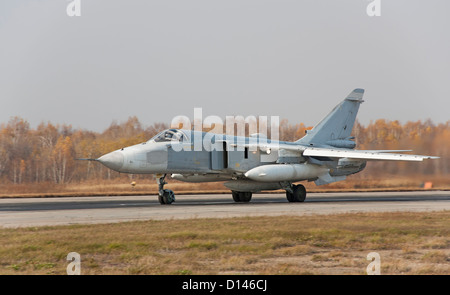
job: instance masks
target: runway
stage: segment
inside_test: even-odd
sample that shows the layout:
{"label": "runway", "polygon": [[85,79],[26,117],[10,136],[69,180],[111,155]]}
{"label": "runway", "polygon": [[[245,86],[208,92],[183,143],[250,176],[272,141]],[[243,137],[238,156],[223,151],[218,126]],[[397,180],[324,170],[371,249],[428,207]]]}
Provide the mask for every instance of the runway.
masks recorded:
{"label": "runway", "polygon": [[107,223],[138,220],[153,220],[203,218],[218,218],[252,216],[271,216],[325,214],[367,212],[384,212],[407,211],[413,212],[450,210],[450,191],[420,191],[416,192],[380,192],[324,193],[309,193],[304,203],[288,203],[284,194],[254,194],[251,203],[234,203],[230,194],[192,195],[176,195],[176,202],[171,205],[160,205],[156,196],[75,197],[49,198],[28,198],[0,199],[0,227],[18,227],[58,225]]}

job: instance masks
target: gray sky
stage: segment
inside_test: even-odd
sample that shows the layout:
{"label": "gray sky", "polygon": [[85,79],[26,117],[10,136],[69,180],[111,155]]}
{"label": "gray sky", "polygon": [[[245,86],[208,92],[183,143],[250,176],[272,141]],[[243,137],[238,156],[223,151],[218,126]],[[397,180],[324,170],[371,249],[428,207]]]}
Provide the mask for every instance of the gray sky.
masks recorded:
{"label": "gray sky", "polygon": [[120,122],[135,114],[145,126],[159,121],[169,123],[176,115],[194,116],[194,107],[203,107],[203,116],[250,115],[280,116],[294,123],[315,124],[355,88],[366,88],[365,101],[357,117],[363,124],[381,118],[404,122],[430,119],[437,124],[450,120],[450,0],[381,0],[381,16],[369,17],[365,12],[370,0],[310,0],[306,1],[280,0],[81,0],[81,16],[68,17],[66,10],[69,0],[2,0],[0,5],[0,122],[7,122],[11,116],[20,116],[29,121],[33,127],[43,121],[71,124],[76,128],[103,131],[114,119]]}

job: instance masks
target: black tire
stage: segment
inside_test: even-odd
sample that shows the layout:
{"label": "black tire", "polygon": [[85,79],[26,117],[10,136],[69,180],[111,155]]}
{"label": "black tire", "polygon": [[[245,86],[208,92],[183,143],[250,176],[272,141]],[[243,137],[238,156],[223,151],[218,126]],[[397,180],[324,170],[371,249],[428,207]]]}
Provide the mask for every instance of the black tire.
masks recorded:
{"label": "black tire", "polygon": [[165,205],[165,202],[163,197],[159,195],[158,196],[158,200],[161,205]]}
{"label": "black tire", "polygon": [[243,203],[244,202],[250,202],[250,201],[252,198],[252,193],[250,192],[242,192],[232,191],[232,196],[234,201],[237,202]]}
{"label": "black tire", "polygon": [[306,190],[304,186],[300,184],[301,185],[294,185],[293,190],[293,198],[294,202],[304,202],[306,197]]}
{"label": "black tire", "polygon": [[240,202],[240,193],[236,191],[232,191],[232,197],[235,202]]}
{"label": "black tire", "polygon": [[247,203],[251,201],[252,197],[252,193],[250,192],[240,192],[239,195],[240,202],[244,202]]}
{"label": "black tire", "polygon": [[290,202],[294,202],[294,199],[293,194],[287,191],[286,192],[286,196],[288,201]]}
{"label": "black tire", "polygon": [[289,202],[304,202],[306,197],[306,190],[304,186],[300,184],[301,185],[293,185],[292,190],[293,188],[293,193],[286,192],[286,196]]}
{"label": "black tire", "polygon": [[160,204],[172,204],[175,200],[175,196],[173,191],[172,190],[164,189],[163,191],[163,195],[159,197]]}

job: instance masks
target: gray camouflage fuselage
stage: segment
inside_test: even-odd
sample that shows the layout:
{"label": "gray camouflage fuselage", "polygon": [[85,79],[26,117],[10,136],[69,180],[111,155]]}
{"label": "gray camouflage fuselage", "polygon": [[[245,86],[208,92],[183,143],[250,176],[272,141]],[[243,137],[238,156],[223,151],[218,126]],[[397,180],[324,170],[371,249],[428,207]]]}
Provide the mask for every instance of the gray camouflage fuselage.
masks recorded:
{"label": "gray camouflage fuselage", "polygon": [[311,130],[303,137],[294,142],[271,140],[259,135],[245,137],[208,133],[197,131],[173,129],[165,130],[146,142],[115,151],[96,159],[86,159],[98,161],[117,172],[139,174],[164,174],[158,179],[159,189],[159,199],[161,204],[171,204],[175,199],[173,192],[164,188],[166,174],[171,174],[172,178],[187,182],[202,182],[225,181],[224,185],[232,190],[233,199],[237,202],[248,202],[251,198],[251,193],[263,190],[285,189],[288,202],[303,202],[307,194],[303,185],[296,185],[292,183],[305,180],[312,181],[319,185],[345,180],[346,176],[362,171],[369,160],[421,161],[439,157],[393,153],[406,151],[379,150],[377,151],[355,150],[356,145],[351,134],[357,113],[364,93],[364,89],[355,89]]}
{"label": "gray camouflage fuselage", "polygon": [[[153,139],[143,143],[123,148],[102,156],[98,160],[113,170],[123,173],[144,174],[171,173],[174,179],[188,182],[233,181],[224,185],[236,191],[257,191],[268,189],[278,189],[283,187],[279,182],[261,181],[262,183],[246,178],[245,173],[256,167],[273,164],[303,164],[312,165],[311,169],[322,173],[329,172],[331,177],[345,176],[361,171],[365,166],[365,161],[358,161],[341,159],[337,160],[314,158],[307,159],[282,148],[286,146],[300,145],[291,142],[277,141],[271,141],[261,136],[247,137],[228,136],[216,134],[212,135],[204,132],[185,130],[175,130],[171,131],[183,133],[183,141],[169,141],[157,142]],[[285,180],[292,182],[307,180],[317,180],[318,175],[309,175],[307,179],[300,176]],[[194,150],[194,138],[201,138],[202,146],[201,150]],[[270,146],[270,153],[265,149],[260,146]]]}

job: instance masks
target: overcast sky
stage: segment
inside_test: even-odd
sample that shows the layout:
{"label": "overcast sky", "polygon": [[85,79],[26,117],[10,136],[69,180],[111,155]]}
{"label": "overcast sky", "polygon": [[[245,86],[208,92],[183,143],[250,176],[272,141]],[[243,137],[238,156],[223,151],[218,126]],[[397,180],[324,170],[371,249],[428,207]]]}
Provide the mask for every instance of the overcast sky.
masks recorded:
{"label": "overcast sky", "polygon": [[81,0],[81,16],[68,17],[66,9],[72,0],[0,0],[0,123],[5,123],[13,116],[23,117],[34,127],[42,121],[71,124],[75,128],[103,131],[114,120],[121,122],[134,115],[145,125],[160,122],[169,123],[176,115],[194,116],[194,107],[203,107],[203,116],[250,115],[280,116],[293,124],[303,122],[307,125],[314,125],[355,88],[364,88],[366,92],[358,117],[363,124],[381,118],[403,122],[430,119],[437,124],[450,120],[450,0],[381,0],[381,16],[368,17],[366,9],[372,0],[201,0]]}

